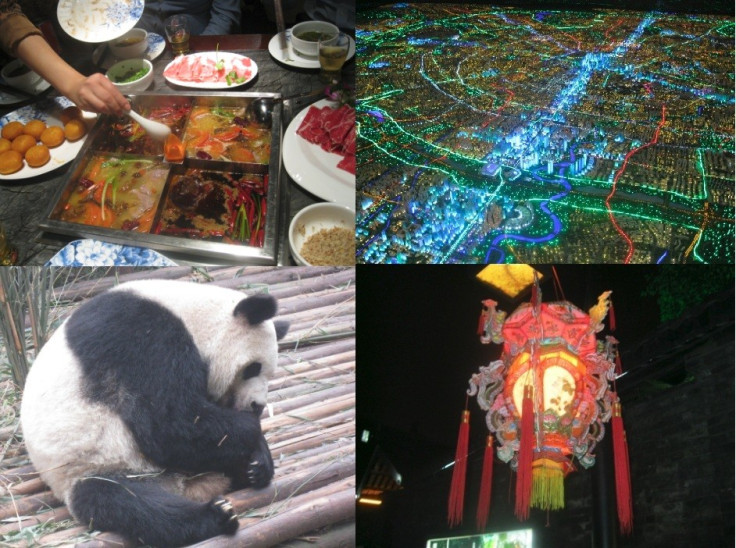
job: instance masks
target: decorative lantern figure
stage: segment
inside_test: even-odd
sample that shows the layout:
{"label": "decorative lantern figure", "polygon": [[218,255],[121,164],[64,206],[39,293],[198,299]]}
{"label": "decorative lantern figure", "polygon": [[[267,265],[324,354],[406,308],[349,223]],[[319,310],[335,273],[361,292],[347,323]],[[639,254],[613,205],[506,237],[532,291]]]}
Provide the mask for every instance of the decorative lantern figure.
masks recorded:
{"label": "decorative lantern figure", "polygon": [[[497,457],[517,471],[515,513],[520,520],[528,518],[530,507],[553,511],[564,507],[563,477],[575,469],[575,461],[587,469],[595,463],[593,451],[605,432],[603,424],[611,419],[614,405],[620,417],[618,398],[609,388],[609,381],[614,381],[617,355],[616,341],[612,336],[601,342],[596,337],[609,310],[611,291],[605,292],[587,314],[568,302],[543,303],[536,283],[532,293],[532,302],[523,304],[504,321],[504,314],[496,312],[494,301],[485,300],[478,331],[483,343],[504,343],[501,358],[480,369],[470,380],[468,394],[476,397],[479,405],[486,413],[486,424],[497,443]],[[491,486],[483,484],[488,475],[484,470],[477,519],[480,530],[485,526]],[[628,510],[620,519],[622,531],[631,531],[630,501],[620,501]],[[621,433],[614,442],[615,451],[625,450],[625,442]],[[628,497],[628,476],[622,482],[626,483]],[[626,471],[628,475],[628,458],[626,453]]]}

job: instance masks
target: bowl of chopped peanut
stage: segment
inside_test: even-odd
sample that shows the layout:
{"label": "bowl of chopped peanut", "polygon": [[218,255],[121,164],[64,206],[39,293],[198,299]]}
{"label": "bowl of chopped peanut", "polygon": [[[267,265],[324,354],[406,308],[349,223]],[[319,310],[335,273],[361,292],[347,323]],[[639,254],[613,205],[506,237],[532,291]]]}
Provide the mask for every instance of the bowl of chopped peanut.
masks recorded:
{"label": "bowl of chopped peanut", "polygon": [[300,265],[317,266],[355,265],[355,213],[351,208],[331,202],[322,202],[307,206],[296,214],[290,224],[288,236],[291,254],[295,263]]}

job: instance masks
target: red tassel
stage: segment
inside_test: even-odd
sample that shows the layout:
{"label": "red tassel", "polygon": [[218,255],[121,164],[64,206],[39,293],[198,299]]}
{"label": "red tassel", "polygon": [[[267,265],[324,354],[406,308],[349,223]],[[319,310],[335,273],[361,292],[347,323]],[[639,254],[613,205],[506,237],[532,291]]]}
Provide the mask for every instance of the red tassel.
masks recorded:
{"label": "red tassel", "polygon": [[614,308],[612,300],[609,305],[609,327],[611,331],[615,331],[616,327],[615,316]]}
{"label": "red tassel", "polygon": [[467,466],[467,458],[469,435],[469,410],[464,410],[462,416],[458,439],[450,493],[448,504],[448,522],[451,527],[458,524],[462,523],[466,472]]}
{"label": "red tassel", "polygon": [[533,394],[531,386],[525,386],[522,404],[521,436],[517,470],[515,512],[518,519],[525,520],[529,518],[529,507],[531,495],[532,481],[532,467],[534,440],[534,407],[532,397]]}
{"label": "red tassel", "polygon": [[615,362],[615,366],[614,373],[619,377],[622,373],[622,365],[619,352],[616,349]]}
{"label": "red tassel", "polygon": [[628,450],[625,432],[623,426],[620,403],[617,399],[613,405],[613,415],[611,420],[612,428],[615,471],[616,490],[617,508],[621,535],[630,535],[633,527],[633,517]]}
{"label": "red tassel", "polygon": [[477,513],[476,518],[478,531],[484,531],[489,513],[491,495],[494,449],[493,435],[488,435],[484,456],[483,466],[480,489]]}

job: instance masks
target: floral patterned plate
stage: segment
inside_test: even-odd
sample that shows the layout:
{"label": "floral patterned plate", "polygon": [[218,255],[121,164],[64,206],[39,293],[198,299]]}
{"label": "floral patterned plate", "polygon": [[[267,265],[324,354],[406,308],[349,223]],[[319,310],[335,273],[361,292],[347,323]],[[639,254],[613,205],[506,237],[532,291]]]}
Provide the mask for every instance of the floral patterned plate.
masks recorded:
{"label": "floral patterned plate", "polygon": [[62,29],[72,37],[83,42],[97,43],[112,40],[124,34],[129,30],[133,28],[143,14],[144,0],[60,0],[57,9],[57,16]]}
{"label": "floral patterned plate", "polygon": [[76,267],[85,266],[175,266],[176,263],[157,252],[146,248],[134,247],[107,243],[95,240],[77,240],[69,243],[47,262],[45,266],[72,266]]}

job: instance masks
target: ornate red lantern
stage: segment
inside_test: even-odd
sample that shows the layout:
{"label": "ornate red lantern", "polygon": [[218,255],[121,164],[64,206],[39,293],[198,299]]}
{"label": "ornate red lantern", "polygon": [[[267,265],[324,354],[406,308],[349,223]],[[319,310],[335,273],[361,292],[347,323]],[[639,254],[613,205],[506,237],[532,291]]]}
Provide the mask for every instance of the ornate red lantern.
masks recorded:
{"label": "ornate red lantern", "polygon": [[[617,394],[609,388],[617,373],[617,340],[610,336],[600,341],[596,336],[603,328],[603,321],[608,313],[614,326],[609,291],[604,293],[587,314],[567,301],[542,303],[538,286],[535,282],[531,303],[524,303],[509,316],[495,309],[497,302],[485,300],[478,328],[481,342],[503,344],[503,355],[471,376],[468,395],[476,397],[480,408],[486,412],[486,423],[490,433],[487,440],[477,517],[478,529],[485,528],[490,500],[490,483],[494,444],[498,444],[497,457],[517,471],[515,513],[520,520],[528,519],[530,507],[553,511],[564,507],[564,477],[575,469],[575,462],[587,469],[595,463],[594,449],[605,433],[604,424],[613,418],[613,425],[618,509],[621,532],[629,533],[632,526],[628,459]],[[467,410],[465,410],[449,506],[449,520],[451,525],[462,521],[462,501],[458,501],[458,493],[464,491],[464,464],[461,446],[467,447]]]}

